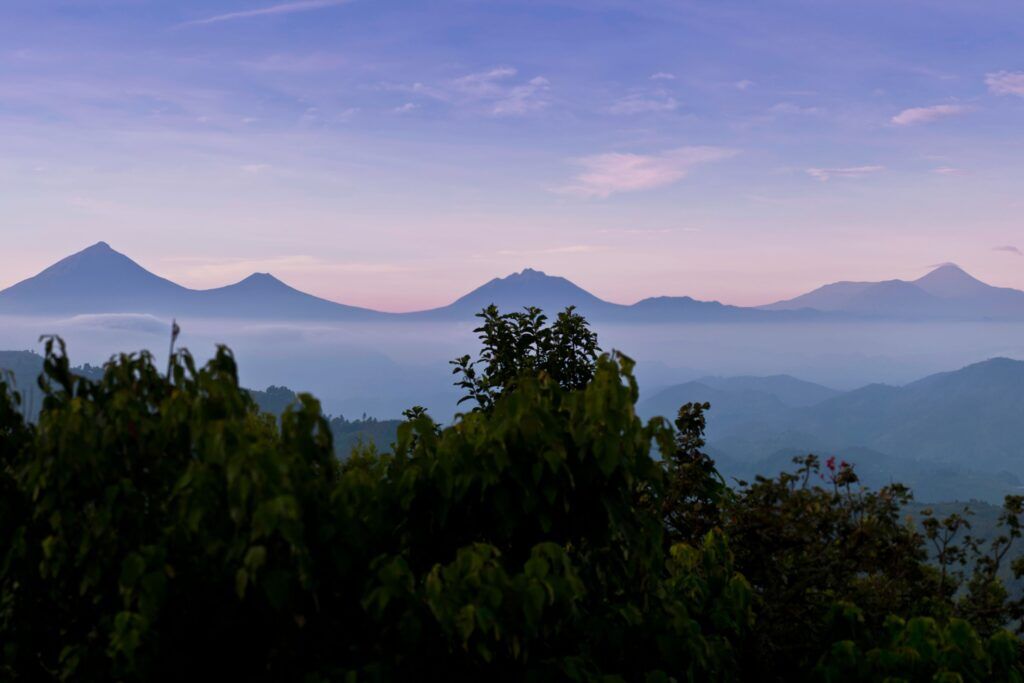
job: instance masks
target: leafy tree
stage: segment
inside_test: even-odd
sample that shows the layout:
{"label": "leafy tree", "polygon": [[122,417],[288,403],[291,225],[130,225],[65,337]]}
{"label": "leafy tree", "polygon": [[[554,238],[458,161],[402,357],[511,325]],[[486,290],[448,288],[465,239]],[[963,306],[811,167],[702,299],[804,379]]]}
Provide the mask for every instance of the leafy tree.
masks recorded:
{"label": "leafy tree", "polygon": [[539,308],[529,307],[522,312],[500,313],[496,306],[492,305],[477,315],[484,322],[473,331],[478,334],[481,344],[478,360],[474,362],[468,354],[452,361],[453,373],[461,377],[455,384],[467,392],[460,402],[473,401],[479,410],[489,410],[502,392],[514,388],[516,382],[525,375],[545,375],[567,389],[580,389],[586,386],[594,376],[596,360],[600,353],[596,335],[582,316],[571,306],[560,313],[552,324],[546,326],[547,318]]}
{"label": "leafy tree", "polygon": [[706,427],[705,411],[710,410],[710,403],[687,403],[680,408],[675,421],[676,431],[674,447],[666,456],[664,462],[667,480],[666,493],[662,499],[662,513],[668,537],[671,541],[693,542],[713,529],[721,527],[723,507],[729,499],[731,493],[723,479],[716,469],[714,461],[702,450],[705,444],[704,434]]}

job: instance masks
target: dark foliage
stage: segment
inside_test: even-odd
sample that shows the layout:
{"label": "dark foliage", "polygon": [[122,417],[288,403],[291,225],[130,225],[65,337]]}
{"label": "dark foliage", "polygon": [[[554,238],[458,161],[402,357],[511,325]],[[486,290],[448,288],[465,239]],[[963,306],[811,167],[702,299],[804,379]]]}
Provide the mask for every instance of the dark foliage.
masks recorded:
{"label": "dark foliage", "polygon": [[234,358],[224,347],[201,369],[185,351],[174,354],[165,373],[146,355],[122,355],[109,362],[98,380],[75,375],[59,340],[48,339],[41,380],[42,410],[38,424],[25,423],[9,385],[0,383],[0,674],[4,680],[270,680],[985,681],[1021,681],[1020,640],[1007,628],[1020,614],[1001,583],[1010,546],[1020,535],[1021,499],[1008,498],[999,535],[983,544],[969,535],[966,517],[929,521],[920,529],[899,519],[910,493],[896,485],[874,492],[861,488],[852,467],[808,456],[796,472],[728,489],[703,450],[706,403],[682,406],[674,428],[662,418],[641,422],[634,410],[638,392],[628,357],[598,354],[595,336],[569,309],[549,329],[538,310],[503,317],[491,308],[480,331],[485,350],[476,365],[463,357],[455,368],[476,409],[441,428],[421,408],[408,411],[389,454],[360,445],[344,460],[336,458],[332,426],[312,397],[301,394],[277,417],[262,412],[238,382]]}
{"label": "dark foliage", "polygon": [[484,321],[474,330],[479,336],[481,348],[477,362],[467,355],[452,361],[453,373],[460,377],[455,384],[467,392],[460,402],[472,401],[476,403],[475,409],[488,410],[503,391],[513,389],[522,376],[546,376],[566,389],[583,389],[594,376],[599,349],[596,334],[589,327],[587,321],[570,307],[560,313],[552,324],[547,325],[547,316],[538,308],[530,307],[521,312],[501,314],[496,306],[492,305],[477,315]]}

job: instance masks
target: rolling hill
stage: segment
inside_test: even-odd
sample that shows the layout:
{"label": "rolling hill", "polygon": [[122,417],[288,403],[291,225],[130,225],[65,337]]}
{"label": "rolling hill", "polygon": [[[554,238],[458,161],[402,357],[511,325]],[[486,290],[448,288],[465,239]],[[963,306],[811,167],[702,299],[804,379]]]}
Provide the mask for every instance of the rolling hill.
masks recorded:
{"label": "rolling hill", "polygon": [[[791,378],[734,378],[715,385],[704,379],[667,388],[638,405],[639,414],[672,416],[680,404],[691,401],[709,401],[708,445],[736,465],[723,469],[746,477],[787,466],[792,455],[803,453],[832,454],[854,461],[868,452],[874,477],[888,473],[908,481],[907,472],[915,472],[916,481],[923,481],[926,472],[945,472],[943,481],[929,480],[931,489],[949,491],[957,479],[966,497],[973,495],[992,500],[1019,487],[1024,474],[1024,362],[998,357],[950,372],[936,374],[903,386],[872,384],[850,392],[828,394],[829,390],[804,383],[794,385]],[[793,385],[801,389],[787,398],[777,387]]]}

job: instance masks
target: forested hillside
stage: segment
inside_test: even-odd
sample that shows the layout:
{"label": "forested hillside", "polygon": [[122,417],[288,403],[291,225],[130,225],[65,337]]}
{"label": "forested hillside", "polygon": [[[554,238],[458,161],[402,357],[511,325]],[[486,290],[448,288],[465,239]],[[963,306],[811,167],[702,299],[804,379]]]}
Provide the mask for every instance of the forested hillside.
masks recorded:
{"label": "forested hillside", "polygon": [[[366,416],[353,420],[349,420],[342,416],[326,416],[331,431],[335,450],[339,457],[347,457],[356,447],[373,445],[384,450],[389,450],[397,435],[397,430],[402,421],[396,420],[380,420]],[[262,391],[250,390],[249,393],[261,411],[280,417],[288,407],[298,407],[302,404],[296,393],[285,387],[271,386]]]}
{"label": "forested hillside", "polygon": [[710,402],[708,442],[723,472],[731,477],[750,478],[758,474],[775,475],[787,468],[793,456],[811,452],[834,456],[857,464],[861,476],[874,487],[896,480],[912,485],[920,499],[935,501],[976,498],[998,503],[1008,493],[1020,493],[1024,468],[1024,362],[999,357],[950,372],[936,374],[904,386],[872,385],[844,393],[790,378],[708,378],[669,387],[642,401],[637,409],[643,416],[670,415],[674,406],[687,402]]}

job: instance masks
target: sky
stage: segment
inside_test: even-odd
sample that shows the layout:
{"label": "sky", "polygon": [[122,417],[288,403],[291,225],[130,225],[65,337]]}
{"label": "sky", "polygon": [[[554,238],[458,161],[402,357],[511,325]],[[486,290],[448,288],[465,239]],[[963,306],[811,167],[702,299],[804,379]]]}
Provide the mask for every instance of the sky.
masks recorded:
{"label": "sky", "polygon": [[629,303],[651,295],[686,295],[748,306],[791,297],[829,281],[916,278],[938,263],[954,262],[991,284],[1024,288],[1024,7],[1019,0],[558,0],[3,0],[0,11],[0,288],[32,275],[63,256],[103,239],[163,277],[197,288],[225,285],[254,272],[270,272],[302,290],[345,303],[401,312],[441,305],[494,277],[530,267],[565,276],[607,300]]}

